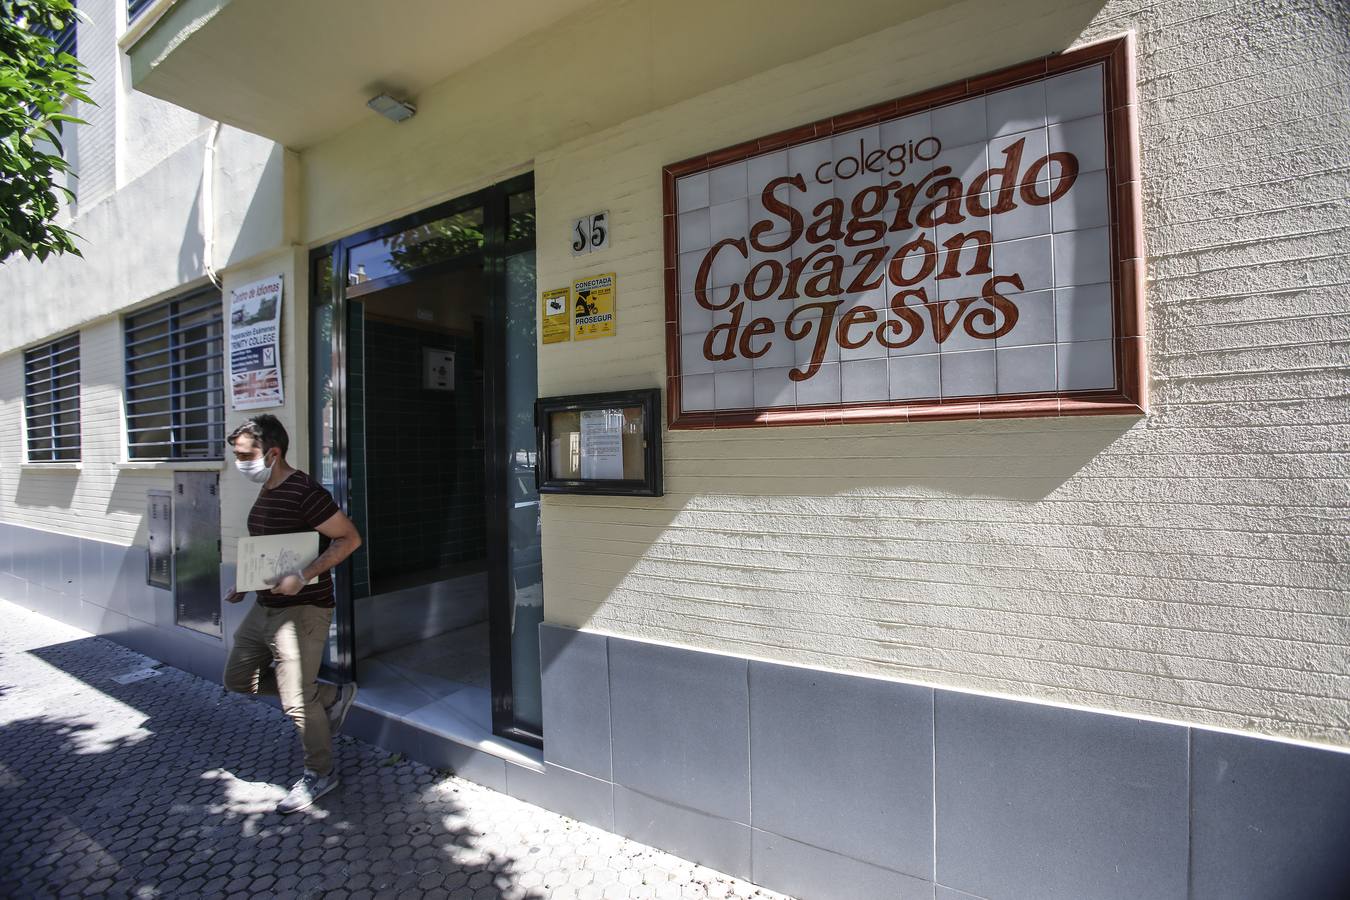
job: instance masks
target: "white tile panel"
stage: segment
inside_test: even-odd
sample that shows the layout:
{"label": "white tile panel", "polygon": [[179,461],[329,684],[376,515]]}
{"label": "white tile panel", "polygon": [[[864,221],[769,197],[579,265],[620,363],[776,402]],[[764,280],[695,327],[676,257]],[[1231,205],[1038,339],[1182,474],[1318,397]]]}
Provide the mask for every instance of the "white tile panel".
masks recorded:
{"label": "white tile panel", "polygon": [[1044,82],[1039,81],[991,94],[986,98],[986,112],[989,137],[993,137],[1045,127],[1046,121],[1046,102]]}

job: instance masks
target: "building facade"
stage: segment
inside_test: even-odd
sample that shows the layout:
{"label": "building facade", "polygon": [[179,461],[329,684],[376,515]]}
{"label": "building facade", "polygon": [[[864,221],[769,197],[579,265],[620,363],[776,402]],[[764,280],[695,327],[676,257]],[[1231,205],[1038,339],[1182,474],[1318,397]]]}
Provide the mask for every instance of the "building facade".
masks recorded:
{"label": "building facade", "polygon": [[[253,491],[222,462],[224,434],[253,407],[278,414],[292,432],[291,460],[322,479],[360,526],[367,544],[342,572],[327,674],[363,685],[351,726],[360,736],[581,819],[799,897],[1335,897],[1350,880],[1350,611],[1347,607],[1346,458],[1347,17],[1342,3],[925,2],[744,3],[529,0],[510,17],[423,1],[370,12],[363,3],[161,0],[146,5],[86,4],[79,44],[100,92],[76,147],[83,260],[6,264],[0,282],[23,311],[0,343],[0,595],[214,679],[242,609],[222,604]],[[535,400],[659,389],[659,461],[635,456],[641,433],[581,415],[535,418]],[[630,487],[657,466],[660,491],[574,492],[607,479]],[[273,320],[267,361],[237,337]]]}

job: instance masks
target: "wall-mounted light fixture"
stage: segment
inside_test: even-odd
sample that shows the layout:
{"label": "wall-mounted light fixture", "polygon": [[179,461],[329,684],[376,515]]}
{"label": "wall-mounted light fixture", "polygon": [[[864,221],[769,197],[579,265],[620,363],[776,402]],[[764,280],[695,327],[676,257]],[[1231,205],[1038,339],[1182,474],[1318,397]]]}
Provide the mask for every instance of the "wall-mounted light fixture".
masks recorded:
{"label": "wall-mounted light fixture", "polygon": [[396,123],[409,119],[415,115],[416,109],[411,103],[399,100],[386,93],[381,93],[370,99],[367,105],[376,112]]}

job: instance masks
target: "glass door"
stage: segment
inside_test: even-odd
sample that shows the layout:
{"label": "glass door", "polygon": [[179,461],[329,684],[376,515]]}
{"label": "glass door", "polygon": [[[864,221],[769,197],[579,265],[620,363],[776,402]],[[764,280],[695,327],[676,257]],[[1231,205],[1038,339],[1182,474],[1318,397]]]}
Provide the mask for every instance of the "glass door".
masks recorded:
{"label": "glass door", "polygon": [[[339,288],[335,274],[343,254],[341,246],[331,246],[311,253],[310,340],[310,473],[332,494],[339,505],[350,514],[351,506],[345,469],[347,457],[343,440],[346,384],[346,329],[336,324],[345,321],[345,295]],[[336,606],[320,675],[329,681],[346,682],[352,678],[352,635],[350,609],[350,565],[345,563],[333,572]]]}
{"label": "glass door", "polygon": [[[323,675],[338,681],[375,677],[376,640],[419,640],[422,652],[410,651],[390,662],[423,667],[424,687],[441,674],[474,683],[465,673],[426,673],[424,664],[435,641],[457,640],[449,630],[468,635],[466,593],[477,584],[472,549],[474,528],[484,549],[485,634],[492,732],[529,744],[541,744],[538,626],[543,617],[539,509],[533,474],[535,451],[533,408],[538,391],[535,338],[534,202],[532,176],[526,176],[339,241],[312,253],[311,340],[311,469],[366,536],[366,545],[335,573],[338,606]],[[371,477],[389,478],[389,466],[410,469],[408,449],[430,445],[456,450],[453,474],[435,471],[435,482],[446,486],[444,501],[429,488],[394,501]],[[394,385],[399,375],[390,359],[411,359],[419,345],[446,378],[446,361],[454,370],[447,383]],[[417,430],[392,422],[381,391],[407,405],[421,387],[457,393],[421,392]],[[417,520],[423,547],[414,549],[392,520]],[[425,557],[436,561],[435,578],[406,577]],[[372,627],[372,604],[383,599],[382,577],[399,603],[379,603],[381,620]],[[426,546],[426,533],[453,533],[439,548]],[[427,430],[427,421],[446,421],[446,428]],[[463,608],[452,611],[442,598],[451,598]],[[400,582],[380,574],[392,566]],[[407,506],[390,517],[390,503]]]}
{"label": "glass door", "polygon": [[503,218],[494,224],[501,235],[500,251],[488,263],[498,282],[495,349],[492,383],[497,386],[493,403],[497,412],[495,467],[491,477],[499,492],[496,508],[502,511],[495,542],[501,553],[493,570],[498,575],[492,619],[494,731],[537,746],[542,738],[541,678],[538,636],[543,610],[540,508],[534,473],[537,452],[533,409],[538,395],[536,333],[535,222],[532,176],[504,184],[504,202],[496,206]]}

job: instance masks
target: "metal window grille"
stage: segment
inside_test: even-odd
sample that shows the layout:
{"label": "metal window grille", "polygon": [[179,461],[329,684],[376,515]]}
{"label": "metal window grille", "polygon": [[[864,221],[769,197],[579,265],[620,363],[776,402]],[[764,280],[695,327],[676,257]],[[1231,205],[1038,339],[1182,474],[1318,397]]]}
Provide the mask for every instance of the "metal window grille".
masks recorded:
{"label": "metal window grille", "polygon": [[81,456],[80,407],[80,347],[78,332],[24,352],[25,418],[29,462],[56,462],[79,461]]}
{"label": "metal window grille", "polygon": [[224,440],[224,375],[222,302],[220,292],[212,289],[167,302],[124,319],[126,363],[125,402],[128,436],[128,452],[131,459],[222,459]]}
{"label": "metal window grille", "polygon": [[73,56],[78,56],[77,49],[77,21],[73,14],[65,27],[59,30],[53,28],[46,22],[35,22],[30,25],[30,32],[49,38],[56,43],[57,51],[67,53]]}
{"label": "metal window grille", "polygon": [[[77,18],[72,15],[64,28],[59,30],[55,29],[46,21],[33,21],[27,26],[32,33],[45,37],[55,42],[57,53],[63,52],[78,57],[77,46],[77,35],[78,29]],[[49,124],[58,135],[63,133],[65,123],[57,121]],[[26,107],[30,116],[36,117],[38,113],[36,106],[29,103]],[[70,185],[73,192],[74,185]]]}
{"label": "metal window grille", "polygon": [[127,22],[129,23],[133,21],[153,3],[153,0],[127,0]]}

